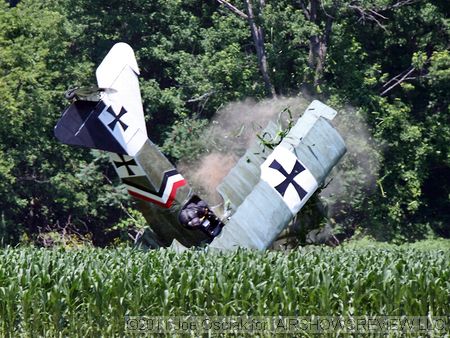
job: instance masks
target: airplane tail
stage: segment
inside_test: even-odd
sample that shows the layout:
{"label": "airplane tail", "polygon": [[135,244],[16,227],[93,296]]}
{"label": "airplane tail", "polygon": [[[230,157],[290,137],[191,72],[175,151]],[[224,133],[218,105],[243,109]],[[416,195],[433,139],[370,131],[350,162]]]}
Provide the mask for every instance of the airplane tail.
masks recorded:
{"label": "airplane tail", "polygon": [[134,156],[141,148],[147,139],[147,134],[138,79],[139,70],[133,51],[130,46],[124,43],[117,43],[110,51],[97,69],[96,74],[99,88],[104,88],[100,93],[100,100],[96,102],[81,99],[75,101],[65,110],[54,131],[56,138],[66,144],[103,150],[124,155]]}
{"label": "airplane tail", "polygon": [[65,144],[84,147],[122,154],[127,154],[126,150],[111,134],[100,120],[99,116],[104,109],[105,105],[103,101],[95,102],[91,101],[77,100],[70,105],[63,113],[54,130],[55,137],[61,142]]}
{"label": "airplane tail", "polygon": [[82,98],[74,101],[64,112],[53,133],[61,143],[102,150],[110,152],[110,159],[129,194],[137,199],[146,218],[152,221],[152,227],[163,245],[168,245],[175,238],[187,246],[195,245],[209,241],[219,233],[223,224],[210,210],[202,200],[194,194],[184,178],[152,142],[148,139],[143,111],[138,79],[139,70],[132,48],[124,43],[117,43],[109,52],[97,69],[96,74],[100,96],[97,102]]}

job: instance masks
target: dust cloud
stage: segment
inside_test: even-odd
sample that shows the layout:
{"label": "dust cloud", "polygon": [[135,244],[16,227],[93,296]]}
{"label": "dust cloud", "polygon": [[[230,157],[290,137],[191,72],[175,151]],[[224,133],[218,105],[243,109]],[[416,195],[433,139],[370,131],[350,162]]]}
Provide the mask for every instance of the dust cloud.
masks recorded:
{"label": "dust cloud", "polygon": [[[276,122],[281,128],[286,126],[290,118],[295,122],[303,113],[312,100],[301,96],[295,97],[280,97],[276,99],[268,99],[257,102],[251,99],[231,103],[217,112],[204,132],[203,151],[199,158],[194,161],[190,160],[182,160],[177,165],[178,169],[188,181],[196,192],[212,206],[220,204],[223,200],[216,191],[217,187],[245,152],[256,140],[258,135],[267,125],[271,121]],[[346,201],[351,204],[358,194],[368,194],[376,188],[380,158],[377,146],[361,113],[351,107],[346,107],[338,110],[338,114],[332,123],[342,136],[347,146],[347,153],[325,181],[326,187],[319,193],[322,200],[328,203],[329,216],[333,217],[338,213],[342,201]]]}
{"label": "dust cloud", "polygon": [[344,214],[350,211],[360,200],[373,192],[377,187],[377,181],[379,178],[379,171],[381,160],[381,147],[374,138],[362,112],[350,106],[338,110],[338,114],[332,123],[346,142],[347,152],[325,181],[325,188],[319,193],[322,200],[328,204],[328,217],[332,218],[339,217],[348,217]]}
{"label": "dust cloud", "polygon": [[188,181],[196,192],[212,206],[222,202],[220,195],[216,192],[216,188],[245,152],[256,140],[258,135],[271,120],[280,125],[280,129],[286,126],[291,116],[294,121],[298,119],[311,101],[299,96],[297,97],[280,97],[276,99],[268,99],[256,102],[252,99],[231,103],[218,111],[212,119],[204,133],[203,152],[198,160],[183,160],[176,164],[178,169]]}

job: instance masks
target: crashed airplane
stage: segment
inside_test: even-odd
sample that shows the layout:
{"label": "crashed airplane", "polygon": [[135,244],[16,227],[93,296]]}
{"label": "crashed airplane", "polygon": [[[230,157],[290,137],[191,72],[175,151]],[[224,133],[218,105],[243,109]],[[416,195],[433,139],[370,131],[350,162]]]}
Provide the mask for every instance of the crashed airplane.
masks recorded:
{"label": "crashed airplane", "polygon": [[[73,102],[63,113],[54,130],[57,139],[65,144],[103,150],[110,153],[110,160],[129,194],[135,198],[144,216],[151,226],[153,239],[159,246],[169,246],[176,242],[187,247],[204,245],[223,250],[241,247],[263,250],[268,248],[287,226],[325,179],[346,151],[345,143],[331,123],[337,112],[319,101],[313,101],[276,147],[261,149],[261,144],[256,144],[249,149],[216,189],[224,200],[224,207],[213,212],[206,201],[196,194],[185,179],[170,162],[148,138],[138,80],[139,70],[132,47],[124,43],[116,43],[96,70],[98,89],[85,92],[78,90],[69,91],[65,96]],[[272,123],[265,128],[268,133],[276,129]]]}

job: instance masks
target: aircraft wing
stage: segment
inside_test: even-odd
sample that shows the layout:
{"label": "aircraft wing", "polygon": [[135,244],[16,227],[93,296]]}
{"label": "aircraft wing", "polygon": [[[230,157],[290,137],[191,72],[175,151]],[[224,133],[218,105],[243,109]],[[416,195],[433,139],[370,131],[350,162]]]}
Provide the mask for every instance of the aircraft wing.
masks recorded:
{"label": "aircraft wing", "polygon": [[[264,156],[246,153],[223,181],[218,190],[225,201],[229,200],[234,212],[219,236],[211,242],[210,247],[222,250],[243,247],[263,250],[268,248],[294,217],[321,184],[346,151],[345,142],[329,121],[337,114],[334,110],[319,101],[313,101],[301,117],[278,146]],[[248,177],[254,178],[248,186],[242,186],[241,181],[248,181]]]}

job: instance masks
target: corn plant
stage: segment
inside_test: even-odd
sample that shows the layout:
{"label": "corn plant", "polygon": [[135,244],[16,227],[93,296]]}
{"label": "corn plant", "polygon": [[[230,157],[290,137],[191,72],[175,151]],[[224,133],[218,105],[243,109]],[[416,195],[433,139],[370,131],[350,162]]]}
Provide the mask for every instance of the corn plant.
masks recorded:
{"label": "corn plant", "polygon": [[450,314],[450,249],[418,249],[407,245],[398,247],[388,246],[377,248],[305,248],[288,252],[257,252],[242,250],[225,253],[215,253],[192,249],[181,254],[168,250],[143,251],[131,249],[102,249],[54,250],[31,248],[8,248],[0,251],[0,336],[124,336],[124,316],[163,316],[202,315],[301,316],[319,315],[324,316],[348,315],[359,316],[444,316]]}

